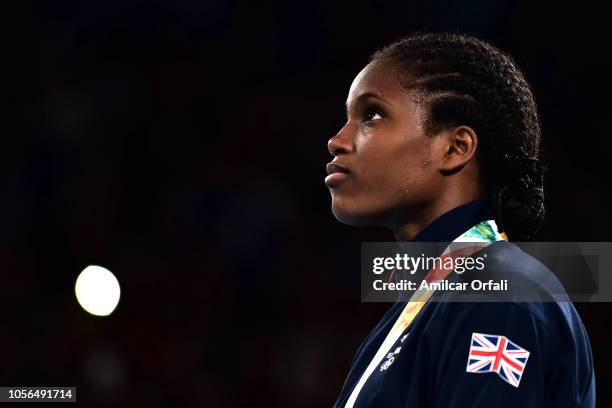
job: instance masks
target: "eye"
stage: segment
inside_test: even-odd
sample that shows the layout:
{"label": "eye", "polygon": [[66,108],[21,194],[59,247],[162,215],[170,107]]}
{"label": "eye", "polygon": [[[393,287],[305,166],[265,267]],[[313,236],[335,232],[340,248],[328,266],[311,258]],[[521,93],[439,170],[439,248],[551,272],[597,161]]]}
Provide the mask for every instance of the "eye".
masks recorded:
{"label": "eye", "polygon": [[372,121],[380,119],[382,119],[382,115],[377,109],[373,108],[369,108],[364,112],[364,117],[365,121]]}

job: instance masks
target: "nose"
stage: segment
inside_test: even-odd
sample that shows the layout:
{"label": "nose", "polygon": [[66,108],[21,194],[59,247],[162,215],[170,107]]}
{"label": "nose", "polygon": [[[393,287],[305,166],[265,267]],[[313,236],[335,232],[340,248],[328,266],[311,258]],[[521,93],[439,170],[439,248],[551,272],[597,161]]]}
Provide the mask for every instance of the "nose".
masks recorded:
{"label": "nose", "polygon": [[329,139],[327,144],[328,150],[332,156],[337,156],[341,154],[350,152],[353,148],[352,139],[348,134],[347,129],[348,131],[346,124],[336,135]]}

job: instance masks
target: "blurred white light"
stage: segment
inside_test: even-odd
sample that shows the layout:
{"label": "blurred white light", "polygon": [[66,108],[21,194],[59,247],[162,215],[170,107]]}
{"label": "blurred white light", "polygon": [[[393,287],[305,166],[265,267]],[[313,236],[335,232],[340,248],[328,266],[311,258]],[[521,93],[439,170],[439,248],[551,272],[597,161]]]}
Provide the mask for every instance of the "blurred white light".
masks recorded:
{"label": "blurred white light", "polygon": [[85,311],[96,316],[107,316],[113,312],[119,302],[120,294],[120,286],[115,276],[107,269],[100,266],[89,265],[78,275],[75,286],[75,293],[78,301]]}

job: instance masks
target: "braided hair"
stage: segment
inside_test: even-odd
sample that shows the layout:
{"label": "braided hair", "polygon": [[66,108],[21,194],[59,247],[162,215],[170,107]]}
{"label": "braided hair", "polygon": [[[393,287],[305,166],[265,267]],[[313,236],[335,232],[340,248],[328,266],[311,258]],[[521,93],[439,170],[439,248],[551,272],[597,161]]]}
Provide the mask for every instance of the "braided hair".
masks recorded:
{"label": "braided hair", "polygon": [[370,58],[370,62],[389,63],[398,70],[401,84],[405,89],[414,91],[418,96],[414,101],[425,106],[424,131],[429,137],[453,126],[467,125],[473,128],[479,136],[479,150],[477,154],[488,204],[493,208],[497,224],[511,239],[520,240],[529,239],[539,229],[544,217],[543,168],[539,162],[541,133],[536,104],[528,83],[511,58],[493,46],[472,36],[452,33],[419,33],[401,38],[375,52]]}

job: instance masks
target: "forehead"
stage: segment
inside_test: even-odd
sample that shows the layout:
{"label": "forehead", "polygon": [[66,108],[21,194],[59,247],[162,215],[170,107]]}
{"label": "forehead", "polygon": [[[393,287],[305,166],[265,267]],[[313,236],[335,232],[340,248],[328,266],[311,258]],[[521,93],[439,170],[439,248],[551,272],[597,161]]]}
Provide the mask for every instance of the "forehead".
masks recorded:
{"label": "forehead", "polygon": [[351,106],[357,99],[362,94],[370,93],[387,100],[391,102],[397,102],[404,101],[408,94],[401,84],[399,78],[397,70],[379,62],[374,61],[365,66],[355,78],[351,85],[347,99],[347,106]]}

